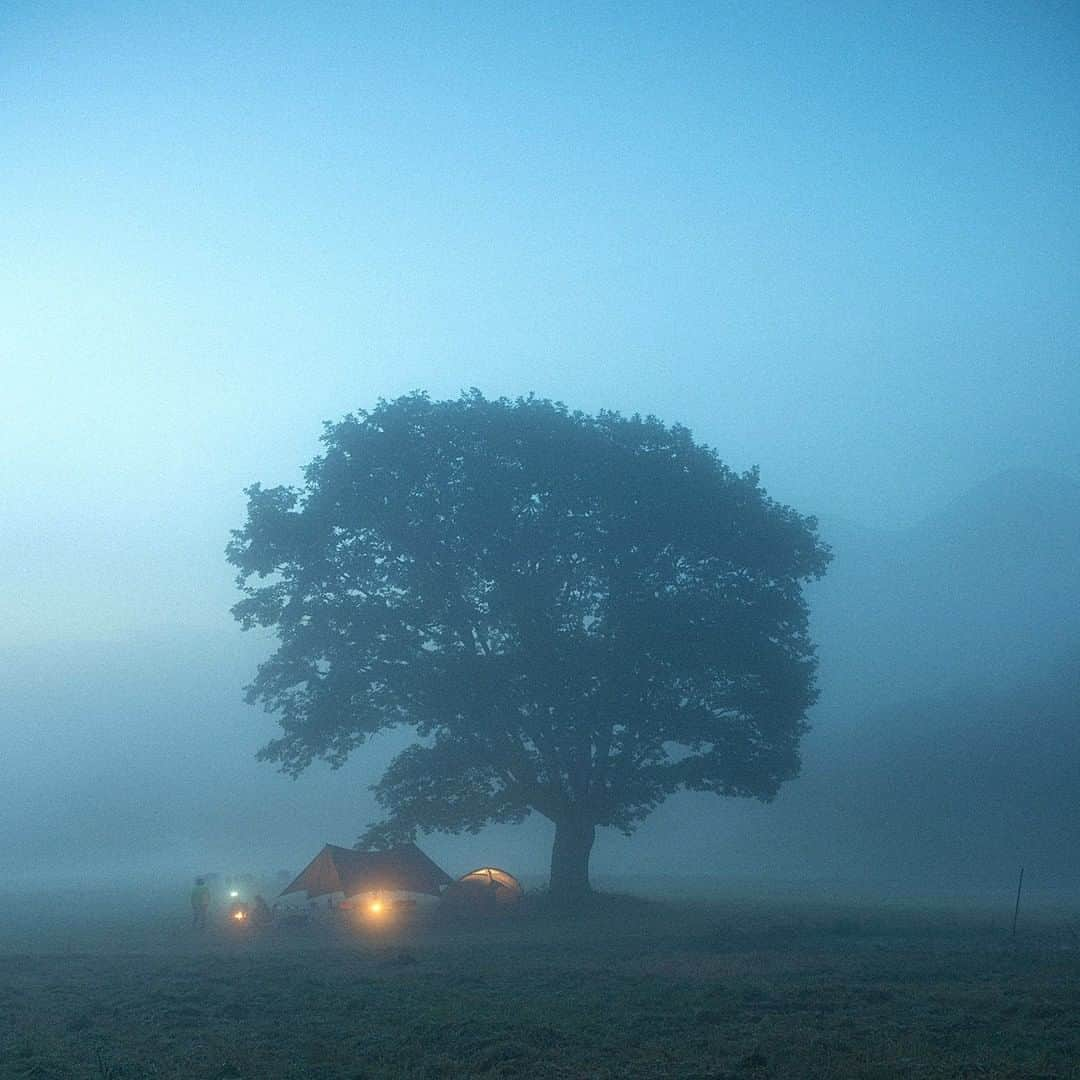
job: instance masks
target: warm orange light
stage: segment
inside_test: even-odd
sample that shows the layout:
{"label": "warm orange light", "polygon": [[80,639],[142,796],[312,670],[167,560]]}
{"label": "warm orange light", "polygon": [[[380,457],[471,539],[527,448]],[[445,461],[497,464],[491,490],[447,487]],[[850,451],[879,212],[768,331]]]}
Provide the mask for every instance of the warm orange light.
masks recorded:
{"label": "warm orange light", "polygon": [[238,910],[232,914],[235,921],[243,921],[246,917],[246,913]]}
{"label": "warm orange light", "polygon": [[373,914],[377,915],[381,913],[383,909],[383,904],[381,900],[374,900],[369,906],[369,911]]}

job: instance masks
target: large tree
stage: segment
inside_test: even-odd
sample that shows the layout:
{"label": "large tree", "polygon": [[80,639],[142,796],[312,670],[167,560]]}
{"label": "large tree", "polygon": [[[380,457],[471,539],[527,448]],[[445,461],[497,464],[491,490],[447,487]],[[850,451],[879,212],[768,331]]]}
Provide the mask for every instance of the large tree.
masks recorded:
{"label": "large tree", "polygon": [[273,627],[281,643],[248,688],[248,700],[279,714],[282,734],[260,752],[295,776],[318,757],[338,766],[375,732],[411,726],[416,740],[394,759],[374,789],[388,819],[368,831],[366,841],[412,836],[416,831],[474,831],[491,822],[518,822],[535,810],[555,824],[550,889],[569,901],[589,891],[588,865],[597,825],[631,832],[664,798],[681,789],[769,799],[797,772],[806,711],[815,699],[815,660],[800,583],[823,574],[830,554],[817,538],[815,521],[767,498],[754,471],[736,475],[683,427],[606,411],[592,417],[539,398],[487,400],[475,390],[455,401],[434,402],[418,392],[325,426],[323,453],[306,468],[304,487],[248,488],[248,518],[227,549],[246,597],[233,610],[243,627]]}

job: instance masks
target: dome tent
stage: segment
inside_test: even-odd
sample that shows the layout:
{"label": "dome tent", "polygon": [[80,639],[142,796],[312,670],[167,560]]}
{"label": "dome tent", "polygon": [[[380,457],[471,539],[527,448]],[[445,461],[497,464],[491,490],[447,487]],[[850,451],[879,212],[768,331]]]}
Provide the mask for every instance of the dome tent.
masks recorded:
{"label": "dome tent", "polygon": [[496,867],[480,867],[463,875],[447,888],[444,897],[451,905],[463,908],[479,908],[490,904],[497,910],[510,910],[520,902],[524,894],[524,889],[518,880],[508,872]]}

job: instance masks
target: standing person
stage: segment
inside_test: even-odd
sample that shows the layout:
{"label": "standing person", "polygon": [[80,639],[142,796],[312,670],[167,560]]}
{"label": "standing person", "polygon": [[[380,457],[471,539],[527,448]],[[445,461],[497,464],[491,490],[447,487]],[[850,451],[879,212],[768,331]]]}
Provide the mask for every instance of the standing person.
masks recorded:
{"label": "standing person", "polygon": [[210,891],[203,877],[197,877],[190,896],[193,915],[193,928],[205,929],[207,925],[207,916],[211,900]]}
{"label": "standing person", "polygon": [[262,895],[256,894],[253,900],[251,908],[251,916],[254,924],[260,926],[267,926],[273,923],[274,916]]}

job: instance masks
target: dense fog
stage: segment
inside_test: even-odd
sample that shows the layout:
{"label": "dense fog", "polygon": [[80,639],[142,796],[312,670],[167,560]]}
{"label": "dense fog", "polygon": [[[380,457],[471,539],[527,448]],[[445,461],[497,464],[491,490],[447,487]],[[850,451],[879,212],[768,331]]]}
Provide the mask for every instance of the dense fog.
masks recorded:
{"label": "dense fog", "polygon": [[[1080,488],[1052,474],[1012,472],[994,477],[916,527],[893,531],[864,529],[826,516],[821,527],[835,546],[835,562],[826,578],[811,587],[813,619],[821,659],[821,700],[812,712],[802,774],[773,803],[683,795],[662,806],[632,839],[602,831],[593,860],[598,880],[669,875],[727,883],[758,878],[883,889],[957,891],[1001,883],[1023,863],[1046,888],[1080,881],[1075,857],[1080,827],[1073,810],[1080,755],[1080,607],[1080,561],[1074,555],[1080,520]],[[123,642],[63,643],[6,649],[5,709],[16,721],[6,746],[3,812],[11,830],[4,857],[9,880],[86,878],[100,885],[116,874],[296,869],[327,841],[350,845],[377,811],[368,788],[401,740],[383,736],[338,772],[318,763],[295,782],[254,761],[254,751],[274,733],[273,721],[239,699],[268,643],[225,629],[215,637],[178,633]],[[451,867],[493,861],[542,878],[550,850],[549,825],[537,821],[457,838],[431,836],[423,845]]]}
{"label": "dense fog", "polygon": [[[1035,888],[1080,888],[1080,394],[1075,14],[1064,8],[913,9],[819,21],[810,8],[711,12],[675,6],[617,19],[613,10],[549,20],[519,12],[481,20],[269,8],[236,18],[177,11],[168,24],[139,7],[83,10],[13,6],[0,15],[0,87],[9,103],[4,171],[0,327],[5,419],[0,434],[0,875],[17,888],[300,869],[326,841],[349,846],[379,813],[369,789],[407,735],[381,735],[337,771],[318,761],[295,781],[254,760],[276,720],[243,703],[243,689],[275,644],[266,631],[241,632],[228,610],[239,599],[223,549],[243,520],[246,484],[299,484],[324,422],[419,387],[442,399],[473,385],[492,397],[533,392],[590,412],[608,408],[684,424],[738,471],[757,465],[770,496],[816,517],[835,560],[807,592],[821,669],[800,775],[772,803],[681,794],[663,804],[632,838],[602,829],[591,862],[598,885],[678,877],[688,889],[759,880],[919,895],[1011,887],[1022,864]],[[538,820],[420,842],[451,874],[495,862],[539,884],[551,857],[551,826]]]}

